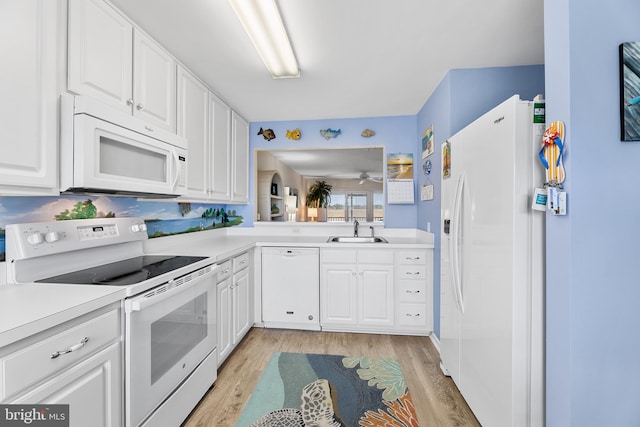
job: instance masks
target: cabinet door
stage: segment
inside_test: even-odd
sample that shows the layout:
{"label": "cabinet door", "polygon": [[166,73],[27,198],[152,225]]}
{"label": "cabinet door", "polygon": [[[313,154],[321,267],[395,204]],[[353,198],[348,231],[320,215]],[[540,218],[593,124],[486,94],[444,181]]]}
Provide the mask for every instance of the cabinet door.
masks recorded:
{"label": "cabinet door", "polygon": [[210,98],[209,110],[210,117],[209,121],[211,126],[210,133],[212,151],[210,155],[211,156],[210,189],[210,198],[214,200],[225,201],[229,201],[231,196],[231,177],[230,173],[231,167],[231,109],[223,102],[214,95],[210,93],[209,100]]}
{"label": "cabinet door", "polygon": [[208,194],[208,159],[210,148],[208,144],[208,128],[209,106],[208,89],[192,74],[182,67],[178,67],[178,102],[177,133],[187,139],[188,145],[187,188],[188,192],[187,196],[206,198]]}
{"label": "cabinet door", "polygon": [[134,81],[133,85],[134,93],[133,115],[170,131],[176,132],[176,64],[173,58],[159,45],[136,30],[134,36]]}
{"label": "cabinet door", "polygon": [[219,367],[230,353],[232,348],[232,329],[233,325],[232,310],[233,310],[231,284],[233,279],[229,278],[217,284],[217,322],[218,326],[217,333],[218,363]]}
{"label": "cabinet door", "polygon": [[248,202],[248,179],[249,157],[249,127],[248,123],[234,112],[232,114],[232,163],[233,167],[232,171],[232,191],[231,200],[235,202]]}
{"label": "cabinet door", "polygon": [[58,195],[57,128],[57,105],[58,101],[56,47],[58,32],[58,9],[62,2],[47,0],[22,0],[0,2],[0,27],[5,35],[0,41],[0,47],[3,57],[3,65],[0,69],[0,127],[3,133],[0,146],[0,195]]}
{"label": "cabinet door", "polygon": [[356,279],[357,275],[355,265],[345,264],[331,264],[323,263],[321,267],[321,323],[324,325],[339,324],[346,325],[357,325]]}
{"label": "cabinet door", "polygon": [[131,112],[133,56],[133,26],[103,0],[69,0],[68,43],[68,89],[78,94],[91,96],[129,113]]}
{"label": "cabinet door", "polygon": [[122,402],[121,346],[119,342],[111,345],[99,353],[80,363],[31,391],[8,403],[21,404],[45,403],[50,404],[69,404],[70,418],[68,424],[72,427],[94,426],[99,427],[113,427],[122,425]]}
{"label": "cabinet door", "polygon": [[393,311],[394,301],[394,294],[393,267],[382,265],[364,265],[360,264],[358,274],[359,282],[358,321],[359,325],[394,326],[394,315]]}
{"label": "cabinet door", "polygon": [[249,275],[248,268],[234,275],[233,279],[234,321],[234,334],[233,341],[234,345],[238,343],[250,328],[250,309],[249,286]]}

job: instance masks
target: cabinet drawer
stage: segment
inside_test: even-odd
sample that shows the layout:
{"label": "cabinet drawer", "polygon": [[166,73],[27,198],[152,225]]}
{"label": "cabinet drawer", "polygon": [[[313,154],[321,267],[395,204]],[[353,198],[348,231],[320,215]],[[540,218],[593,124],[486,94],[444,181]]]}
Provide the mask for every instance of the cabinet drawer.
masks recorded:
{"label": "cabinet drawer", "polygon": [[246,252],[233,258],[233,273],[235,273],[247,267],[248,267],[249,261],[249,254],[250,253]]}
{"label": "cabinet drawer", "polygon": [[387,264],[385,265],[393,264],[393,250],[379,250],[373,249],[369,250],[365,249],[363,250],[358,250],[357,255],[357,259],[358,263],[367,264]]}
{"label": "cabinet drawer", "polygon": [[219,266],[217,274],[217,283],[219,283],[223,281],[232,275],[232,260],[230,259],[219,264]]}
{"label": "cabinet drawer", "polygon": [[426,326],[426,308],[425,304],[401,303],[398,308],[398,313],[397,320],[399,325],[412,326]]}
{"label": "cabinet drawer", "polygon": [[399,280],[397,292],[397,295],[399,302],[425,303],[426,299],[426,294],[424,282],[420,281],[412,280]]}
{"label": "cabinet drawer", "polygon": [[342,263],[355,264],[357,261],[356,250],[352,249],[321,249],[321,263]]}
{"label": "cabinet drawer", "polygon": [[[120,338],[120,321],[119,310],[116,309],[100,315],[52,336],[46,337],[46,332],[43,333],[43,339],[33,344],[13,352],[0,360],[1,375],[4,385],[4,392],[0,399],[0,401],[50,376],[75,365],[109,343]],[[88,339],[85,344],[68,353],[62,352],[74,346],[79,346],[85,337]],[[57,352],[62,353],[57,357],[51,356]]]}
{"label": "cabinet drawer", "polygon": [[398,268],[398,279],[418,280],[422,280],[426,279],[426,267],[417,265],[416,266],[402,265]]}
{"label": "cabinet drawer", "polygon": [[426,265],[426,251],[422,250],[403,250],[397,252],[397,260],[398,264],[415,265]]}

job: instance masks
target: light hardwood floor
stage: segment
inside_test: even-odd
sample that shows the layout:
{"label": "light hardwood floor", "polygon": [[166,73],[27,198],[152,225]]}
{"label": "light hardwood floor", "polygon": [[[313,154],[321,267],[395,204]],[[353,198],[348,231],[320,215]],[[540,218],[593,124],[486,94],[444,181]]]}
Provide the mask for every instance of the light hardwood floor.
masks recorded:
{"label": "light hardwood floor", "polygon": [[439,367],[439,354],[428,337],[342,333],[253,328],[220,368],[215,386],[207,393],[185,422],[182,427],[219,427],[234,426],[273,352],[296,352],[353,356],[366,356],[389,357],[399,360],[415,405],[420,427],[481,426],[478,422],[450,378],[444,376]]}

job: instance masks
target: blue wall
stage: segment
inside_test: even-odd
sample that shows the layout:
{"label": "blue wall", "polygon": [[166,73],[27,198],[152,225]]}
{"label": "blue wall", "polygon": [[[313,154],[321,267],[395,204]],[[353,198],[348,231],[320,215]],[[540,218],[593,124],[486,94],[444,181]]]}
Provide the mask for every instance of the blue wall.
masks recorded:
{"label": "blue wall", "polygon": [[[434,331],[440,336],[440,235],[441,209],[440,200],[441,166],[441,143],[492,108],[515,94],[520,94],[521,100],[532,99],[538,94],[544,94],[544,65],[533,66],[451,70],[438,86],[418,114],[417,119],[418,142],[428,125],[434,124],[435,153],[422,161],[417,169],[420,176],[419,184],[434,184],[434,200],[419,202],[417,228],[425,230],[429,228],[434,234],[435,249],[434,254]],[[432,160],[432,172],[428,176],[422,173],[422,164],[427,160]]]}
{"label": "blue wall", "polygon": [[547,427],[640,426],[640,345],[638,329],[640,325],[640,187],[637,183],[640,178],[640,143],[620,142],[618,47],[620,43],[640,40],[640,2],[636,0],[613,0],[606,2],[591,0],[545,0],[545,45],[547,120],[563,120],[566,126],[566,189],[568,193],[568,216],[547,218],[547,358]]}
{"label": "blue wall", "polygon": [[[390,153],[413,153],[414,159],[414,180],[417,173],[417,168],[420,157],[419,148],[415,141],[416,116],[398,116],[390,117],[295,121],[263,122],[255,122],[250,124],[250,188],[251,200],[250,204],[238,210],[245,219],[244,226],[249,226],[253,223],[254,199],[254,150],[269,148],[299,148],[377,146],[385,146],[385,156]],[[403,205],[393,204],[388,206],[385,201],[385,227],[398,228],[415,228],[417,214],[416,205]],[[326,128],[340,129],[341,133],[335,138],[327,140],[321,135],[319,131]],[[285,138],[286,130],[292,130],[297,128],[301,130],[301,139],[297,141]],[[267,142],[263,136],[257,134],[260,128],[273,130],[277,137]],[[370,129],[376,132],[374,136],[366,138],[361,136],[363,129]],[[416,199],[420,196],[416,193]]]}

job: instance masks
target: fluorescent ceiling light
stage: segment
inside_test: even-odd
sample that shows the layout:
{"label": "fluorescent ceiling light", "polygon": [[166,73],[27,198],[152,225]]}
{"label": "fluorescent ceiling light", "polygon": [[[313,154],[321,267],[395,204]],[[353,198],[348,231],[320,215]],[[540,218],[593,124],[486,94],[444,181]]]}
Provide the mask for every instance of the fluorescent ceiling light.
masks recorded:
{"label": "fluorescent ceiling light", "polygon": [[265,65],[274,78],[291,78],[300,76],[298,65],[276,4],[276,0],[228,0],[253,43]]}

